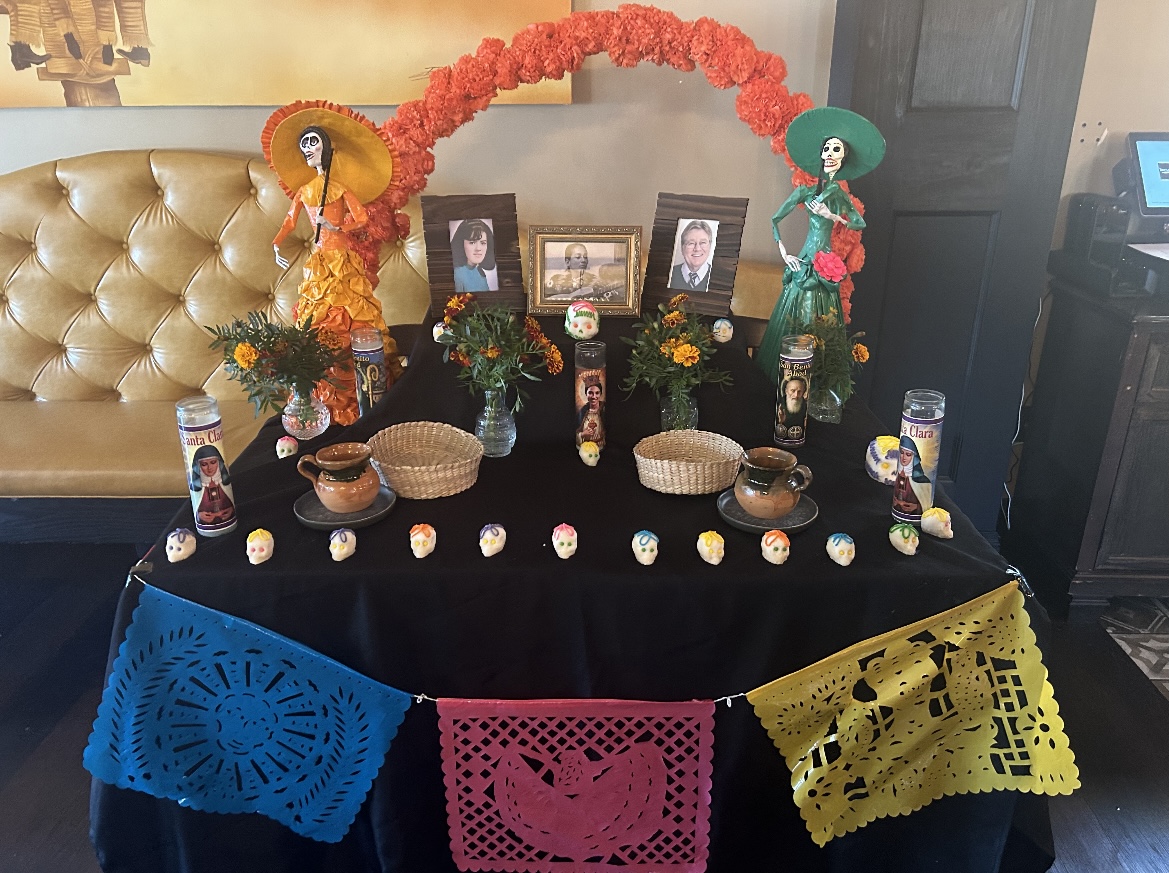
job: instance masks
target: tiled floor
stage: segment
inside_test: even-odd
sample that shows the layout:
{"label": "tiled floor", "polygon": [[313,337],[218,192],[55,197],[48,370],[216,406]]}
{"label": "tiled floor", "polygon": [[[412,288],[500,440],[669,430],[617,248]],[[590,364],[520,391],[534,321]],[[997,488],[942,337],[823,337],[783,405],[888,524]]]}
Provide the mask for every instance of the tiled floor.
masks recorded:
{"label": "tiled floor", "polygon": [[1159,690],[1164,697],[1169,698],[1169,600],[1156,598],[1115,598],[1100,619],[1101,623],[1112,638]]}

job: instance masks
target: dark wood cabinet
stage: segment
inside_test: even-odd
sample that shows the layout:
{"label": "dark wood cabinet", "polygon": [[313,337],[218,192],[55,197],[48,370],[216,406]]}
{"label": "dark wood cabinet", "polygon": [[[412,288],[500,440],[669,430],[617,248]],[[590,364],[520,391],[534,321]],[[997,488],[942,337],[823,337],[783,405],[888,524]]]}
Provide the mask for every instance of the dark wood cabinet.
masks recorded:
{"label": "dark wood cabinet", "polygon": [[1074,603],[1096,601],[1115,595],[1169,596],[1169,298],[1106,299],[1062,280],[1051,279],[1051,309],[1024,438],[1019,474],[1012,502],[1010,528],[1003,537],[1002,550],[1040,589],[1068,591]]}

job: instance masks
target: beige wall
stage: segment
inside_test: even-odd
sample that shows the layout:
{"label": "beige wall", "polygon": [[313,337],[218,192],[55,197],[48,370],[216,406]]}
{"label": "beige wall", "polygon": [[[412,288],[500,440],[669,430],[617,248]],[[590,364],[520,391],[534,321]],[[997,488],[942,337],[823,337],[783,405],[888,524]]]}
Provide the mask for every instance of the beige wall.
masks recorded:
{"label": "beige wall", "polygon": [[[430,179],[429,194],[516,192],[521,224],[619,223],[651,226],[657,191],[750,197],[743,257],[778,262],[767,221],[790,188],[786,165],[734,115],[735,90],[714,90],[699,71],[686,74],[644,63],[634,70],[615,68],[604,55],[592,58],[575,78],[573,106],[495,106],[436,146],[437,169]],[[113,108],[0,110],[0,173],[57,158],[108,149],[163,147],[193,148],[259,154],[259,131],[272,108]],[[781,54],[789,65],[788,87],[810,93],[817,105],[827,97],[835,0],[661,0],[656,4],[689,20],[706,14],[741,28],[761,48]],[[393,111],[386,107],[360,107],[379,124]],[[576,9],[612,8],[613,2],[577,0]],[[305,98],[330,97],[325,94],[305,94]]]}

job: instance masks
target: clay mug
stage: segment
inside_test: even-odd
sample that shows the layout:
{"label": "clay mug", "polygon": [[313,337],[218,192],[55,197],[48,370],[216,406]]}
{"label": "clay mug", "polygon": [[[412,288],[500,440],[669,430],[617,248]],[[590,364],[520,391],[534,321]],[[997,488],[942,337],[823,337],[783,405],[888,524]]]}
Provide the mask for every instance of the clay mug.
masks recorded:
{"label": "clay mug", "polygon": [[[331,445],[301,457],[296,468],[303,476],[313,482],[316,494],[326,509],[339,514],[357,512],[368,508],[374,501],[380,489],[380,480],[369,462],[372,452],[368,444],[357,442],[345,442]],[[307,463],[317,467],[320,472],[316,475],[304,468]]]}
{"label": "clay mug", "polygon": [[789,452],[773,447],[761,447],[744,451],[741,461],[742,466],[734,486],[735,497],[740,505],[748,514],[761,519],[777,519],[789,513],[799,501],[800,493],[812,482],[812,474],[808,467],[797,464],[797,457]]}

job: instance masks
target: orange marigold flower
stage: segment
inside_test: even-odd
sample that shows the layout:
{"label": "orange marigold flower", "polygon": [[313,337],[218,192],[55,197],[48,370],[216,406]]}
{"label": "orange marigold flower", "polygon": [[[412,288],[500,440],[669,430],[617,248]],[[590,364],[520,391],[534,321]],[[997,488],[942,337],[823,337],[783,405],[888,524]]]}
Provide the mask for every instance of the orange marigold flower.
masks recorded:
{"label": "orange marigold flower", "polygon": [[464,353],[456,349],[455,349],[450,352],[450,360],[462,366],[467,367],[471,365],[471,362],[468,356]]}
{"label": "orange marigold flower", "polygon": [[485,349],[480,349],[486,358],[494,360],[500,357],[501,351],[499,347],[494,345],[491,345]]}
{"label": "orange marigold flower", "polygon": [[335,349],[341,348],[341,338],[333,331],[328,329],[322,328],[318,330],[318,338],[322,345]]}
{"label": "orange marigold flower", "polygon": [[870,356],[868,348],[862,343],[857,342],[852,346],[852,356],[855,361],[859,363],[864,363],[868,361]]}
{"label": "orange marigold flower", "polygon": [[544,353],[544,359],[547,370],[552,375],[556,375],[563,371],[564,366],[564,362],[562,354],[554,344],[550,344]]}
{"label": "orange marigold flower", "polygon": [[537,320],[530,315],[525,317],[524,324],[526,336],[532,341],[537,341],[542,334],[541,328]]}
{"label": "orange marigold flower", "polygon": [[676,310],[668,313],[663,317],[662,322],[663,325],[670,328],[676,327],[684,323],[687,317],[682,313]]}
{"label": "orange marigold flower", "polygon": [[674,362],[681,364],[685,367],[689,367],[698,363],[700,359],[700,352],[698,348],[688,343],[679,344],[674,350],[673,355]]}
{"label": "orange marigold flower", "polygon": [[685,302],[689,299],[689,295],[685,293],[679,293],[670,299],[667,307],[671,310],[676,310]]}
{"label": "orange marigold flower", "polygon": [[673,352],[673,347],[667,343],[662,343],[659,348],[662,355],[667,357],[671,357]]}
{"label": "orange marigold flower", "polygon": [[233,358],[239,367],[245,370],[251,369],[255,364],[259,356],[258,350],[254,346],[247,342],[241,342],[236,347],[233,354]]}

